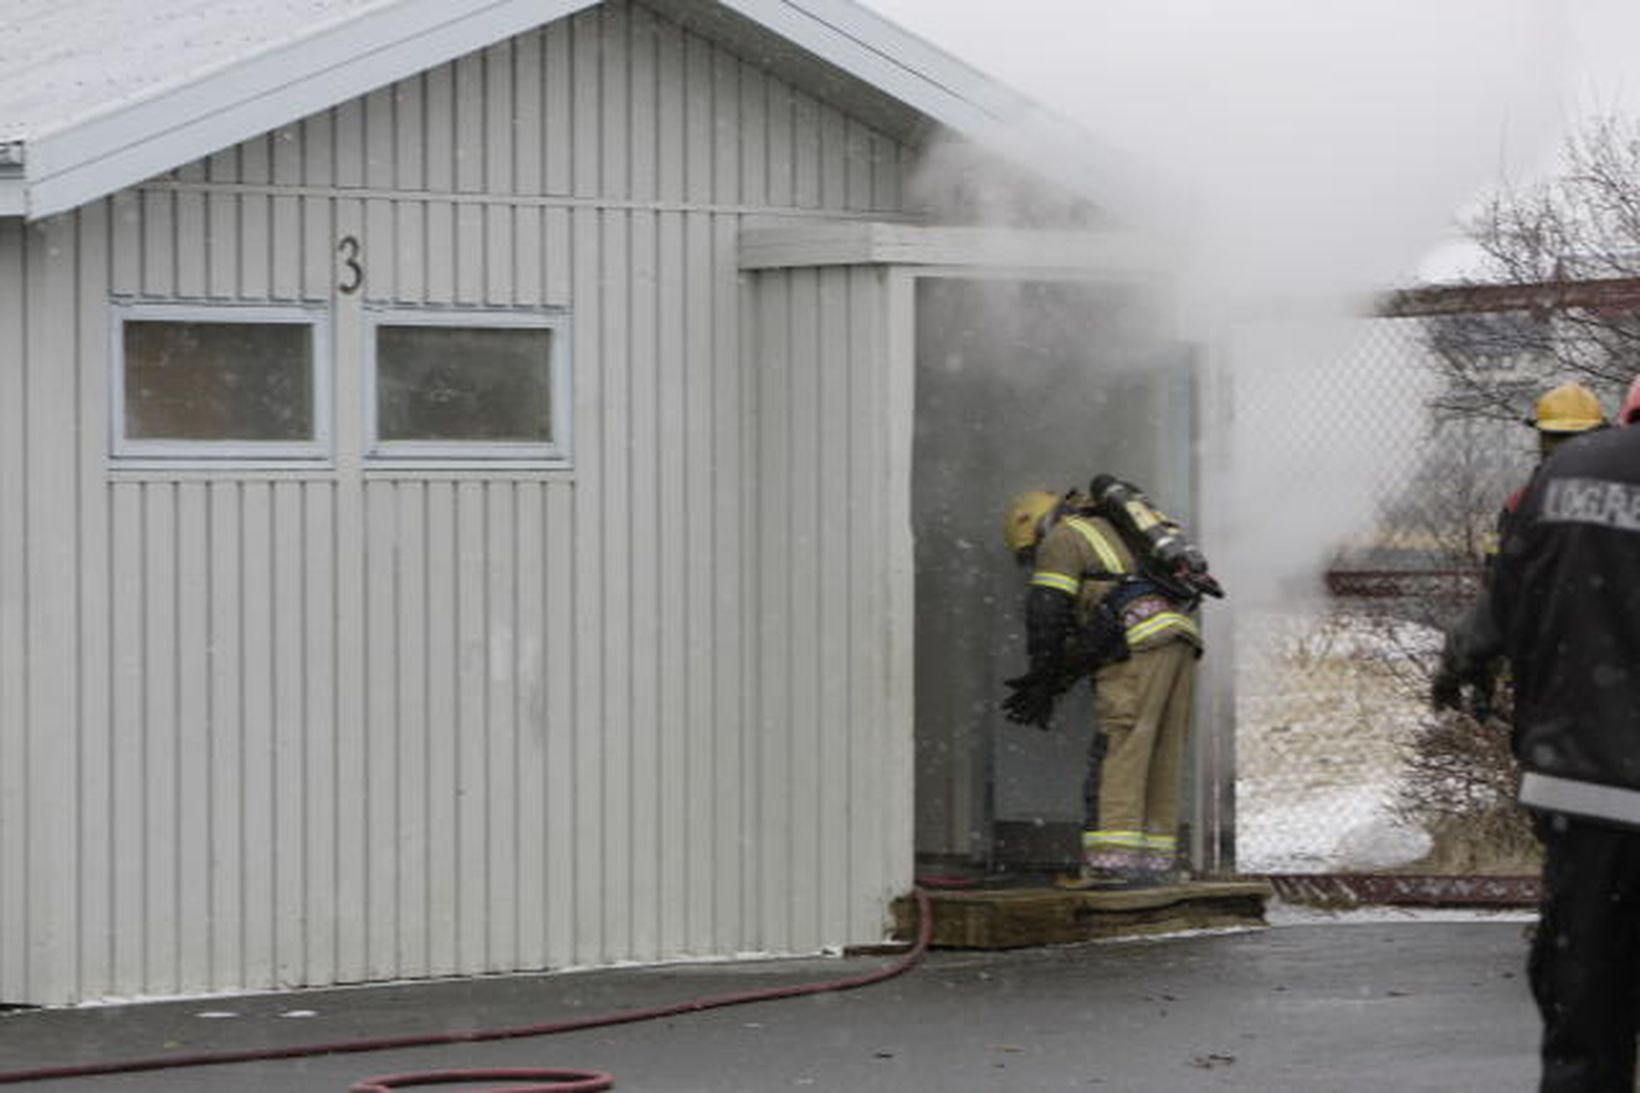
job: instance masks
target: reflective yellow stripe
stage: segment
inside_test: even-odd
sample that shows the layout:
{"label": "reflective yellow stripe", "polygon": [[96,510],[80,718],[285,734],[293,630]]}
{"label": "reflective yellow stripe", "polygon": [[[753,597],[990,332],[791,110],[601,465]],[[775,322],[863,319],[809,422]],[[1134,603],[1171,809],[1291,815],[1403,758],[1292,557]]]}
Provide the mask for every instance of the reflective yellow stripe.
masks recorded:
{"label": "reflective yellow stripe", "polygon": [[1080,581],[1075,578],[1056,573],[1044,571],[1039,571],[1033,574],[1030,583],[1034,586],[1045,587],[1064,592],[1074,597],[1080,592]]}
{"label": "reflective yellow stripe", "polygon": [[1151,834],[1144,837],[1148,848],[1159,850],[1171,850],[1176,849],[1178,841],[1175,836],[1168,836]]}
{"label": "reflective yellow stripe", "polygon": [[1103,845],[1137,849],[1144,849],[1147,845],[1147,837],[1144,833],[1136,831],[1083,831],[1082,836],[1082,843],[1085,850]]}
{"label": "reflective yellow stripe", "polygon": [[1165,631],[1176,629],[1199,640],[1199,631],[1195,623],[1187,616],[1174,612],[1161,612],[1129,628],[1125,633],[1130,643],[1139,642]]}
{"label": "reflective yellow stripe", "polygon": [[1121,573],[1126,571],[1117,553],[1097,528],[1085,520],[1075,517],[1068,517],[1065,522],[1080,534],[1099,557],[1101,564],[1106,572]]}

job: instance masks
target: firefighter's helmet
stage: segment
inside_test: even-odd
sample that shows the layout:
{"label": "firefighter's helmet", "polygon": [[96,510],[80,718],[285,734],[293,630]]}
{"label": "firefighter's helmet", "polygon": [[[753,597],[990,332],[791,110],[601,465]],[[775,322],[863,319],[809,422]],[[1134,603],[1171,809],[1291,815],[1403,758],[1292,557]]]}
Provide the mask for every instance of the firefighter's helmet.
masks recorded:
{"label": "firefighter's helmet", "polygon": [[1042,490],[1028,490],[1017,495],[1008,506],[1004,519],[1003,534],[1004,543],[1011,552],[1019,554],[1037,546],[1043,533],[1043,520],[1059,505],[1059,498],[1056,494]]}
{"label": "firefighter's helmet", "polygon": [[1606,422],[1598,398],[1586,387],[1574,381],[1553,388],[1538,399],[1533,416],[1529,421],[1539,432],[1558,434],[1575,434],[1604,426]]}
{"label": "firefighter's helmet", "polygon": [[1617,416],[1617,423],[1621,425],[1630,425],[1640,418],[1640,376],[1637,376],[1630,386]]}

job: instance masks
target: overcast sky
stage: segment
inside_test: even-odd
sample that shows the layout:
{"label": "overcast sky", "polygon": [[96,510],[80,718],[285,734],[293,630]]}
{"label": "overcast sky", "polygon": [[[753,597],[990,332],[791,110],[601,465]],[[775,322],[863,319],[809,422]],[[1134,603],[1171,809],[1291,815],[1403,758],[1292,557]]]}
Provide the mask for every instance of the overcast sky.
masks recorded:
{"label": "overcast sky", "polygon": [[1570,118],[1640,103],[1640,2],[1626,0],[863,0],[878,12],[1083,125],[1098,140],[1187,199],[1170,213],[1189,220],[1207,263],[1234,264],[1244,276],[1249,253],[1263,255],[1274,279],[1403,281],[1433,264],[1457,212],[1500,178],[1526,176],[1548,164]]}

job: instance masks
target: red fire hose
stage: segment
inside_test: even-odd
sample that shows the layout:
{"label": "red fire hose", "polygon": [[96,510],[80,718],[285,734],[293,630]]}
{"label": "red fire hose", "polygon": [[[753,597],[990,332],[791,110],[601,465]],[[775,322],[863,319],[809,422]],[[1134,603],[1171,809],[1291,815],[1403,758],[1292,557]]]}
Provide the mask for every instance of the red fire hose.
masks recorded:
{"label": "red fire hose", "polygon": [[[933,924],[931,903],[922,891],[913,890],[919,913],[918,933],[912,948],[896,961],[876,971],[849,978],[732,993],[654,1007],[541,1024],[236,1051],[208,1052],[0,1072],[0,1085],[59,1079],[370,1052],[532,1037],[644,1021],[736,1005],[852,989],[878,983],[902,974],[921,960],[931,941]],[[606,1073],[548,1069],[493,1068],[384,1075],[361,1080],[351,1087],[350,1093],[378,1093],[417,1086],[520,1079],[543,1083],[488,1091],[494,1093],[591,1093],[612,1088],[615,1079]]]}

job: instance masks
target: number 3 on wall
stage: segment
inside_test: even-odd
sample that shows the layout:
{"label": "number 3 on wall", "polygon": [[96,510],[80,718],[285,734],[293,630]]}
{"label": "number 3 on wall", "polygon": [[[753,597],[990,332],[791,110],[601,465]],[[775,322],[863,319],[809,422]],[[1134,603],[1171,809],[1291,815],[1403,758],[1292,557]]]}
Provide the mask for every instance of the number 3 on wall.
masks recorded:
{"label": "number 3 on wall", "polygon": [[349,235],[342,238],[337,248],[337,253],[341,256],[342,278],[338,283],[337,289],[341,294],[350,295],[356,293],[362,286],[364,275],[363,267],[359,259],[362,247],[355,236]]}

